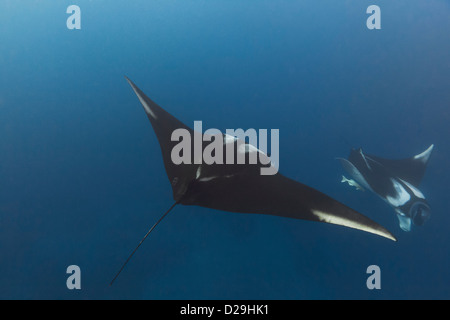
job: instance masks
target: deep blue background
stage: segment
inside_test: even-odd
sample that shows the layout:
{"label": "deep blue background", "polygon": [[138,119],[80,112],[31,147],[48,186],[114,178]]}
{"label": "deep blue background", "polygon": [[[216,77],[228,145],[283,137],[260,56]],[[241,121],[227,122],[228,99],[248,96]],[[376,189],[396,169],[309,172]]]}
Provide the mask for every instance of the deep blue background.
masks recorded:
{"label": "deep blue background", "polygon": [[[449,211],[450,35],[450,2],[445,0],[359,1],[186,0],[174,1],[25,1],[1,0],[0,13],[0,299],[410,299],[450,299]],[[280,128],[280,172],[320,190],[378,221],[399,237],[397,243],[359,231],[336,226],[268,216],[225,213],[197,207],[177,207],[145,242],[112,288],[107,285],[146,231],[172,203],[171,189],[163,168],[159,145],[139,102],[123,77],[128,75],[146,94],[185,123],[202,120],[205,128]],[[362,146],[367,152],[390,158],[409,157],[422,151],[432,143],[436,146],[421,187],[433,209],[432,218],[426,225],[407,234],[399,229],[393,210],[370,192],[357,192],[340,182],[342,171],[335,157],[347,156],[350,147]],[[82,291],[69,291],[66,287],[66,267],[72,264],[81,266]],[[366,289],[366,268],[373,263],[381,267],[382,289],[374,292]],[[66,8],[73,3],[82,7],[82,30],[66,29]],[[375,3],[382,9],[382,30],[366,29],[366,8]]]}

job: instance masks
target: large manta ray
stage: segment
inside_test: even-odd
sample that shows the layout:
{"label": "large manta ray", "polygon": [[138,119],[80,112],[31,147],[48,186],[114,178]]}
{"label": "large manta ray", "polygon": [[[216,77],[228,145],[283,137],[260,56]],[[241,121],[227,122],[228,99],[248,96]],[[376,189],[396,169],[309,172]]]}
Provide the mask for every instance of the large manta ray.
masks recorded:
{"label": "large manta ray", "polygon": [[418,188],[422,179],[434,145],[432,145],[421,153],[409,158],[396,160],[390,159],[385,159],[377,156],[366,154],[360,149],[352,149],[348,159],[338,158],[344,168],[359,184],[375,193],[393,207],[396,212],[399,222],[400,228],[405,231],[410,231],[412,223],[419,226],[423,225],[430,216],[430,207],[423,194]]}
{"label": "large manta ray", "polygon": [[[395,237],[387,230],[372,220],[326,195],[310,187],[286,177],[279,173],[272,175],[261,175],[260,168],[272,165],[268,156],[254,146],[247,144],[242,140],[222,133],[209,137],[211,141],[219,141],[225,151],[231,144],[236,152],[234,158],[240,153],[248,154],[255,152],[259,154],[260,163],[252,164],[195,164],[195,160],[188,164],[184,163],[176,164],[171,160],[172,150],[179,142],[172,139],[173,132],[178,129],[185,129],[194,137],[195,132],[159,106],[149,98],[130,80],[126,78],[142,105],[155,132],[160,145],[165,169],[172,188],[174,203],[152,227],[126,261],[113,281],[118,275],[148,235],[173,207],[178,204],[199,206],[231,212],[265,214],[335,224],[365,231],[396,241]],[[209,146],[202,146],[203,150]]]}

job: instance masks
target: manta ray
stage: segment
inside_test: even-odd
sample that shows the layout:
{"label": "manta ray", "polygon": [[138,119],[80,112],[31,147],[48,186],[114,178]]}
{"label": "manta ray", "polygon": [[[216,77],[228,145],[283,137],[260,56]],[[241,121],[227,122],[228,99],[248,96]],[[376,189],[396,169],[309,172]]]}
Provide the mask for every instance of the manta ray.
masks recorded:
{"label": "manta ray", "polygon": [[348,159],[338,158],[348,174],[362,186],[367,189],[372,191],[389,204],[395,211],[399,221],[400,228],[405,231],[410,231],[412,224],[420,226],[424,224],[429,218],[431,213],[430,207],[422,192],[418,188],[420,183],[424,175],[426,167],[430,158],[434,145],[432,144],[423,152],[412,157],[401,159],[386,159],[376,156],[364,153],[361,148],[351,150]]}
{"label": "manta ray", "polygon": [[242,152],[248,156],[252,153],[258,153],[260,161],[255,164],[226,164],[184,163],[175,164],[171,157],[172,151],[179,141],[173,141],[172,133],[176,130],[183,129],[195,135],[194,131],[158,105],[148,97],[129,79],[125,77],[131,87],[137,96],[144,109],[159,142],[166,173],[171,186],[174,202],[170,207],[150,229],[125,262],[111,283],[115,280],[141,244],[161,220],[177,205],[194,205],[228,212],[262,214],[327,223],[357,229],[396,241],[395,237],[385,228],[363,215],[319,191],[285,176],[276,171],[274,175],[262,175],[260,168],[272,165],[269,157],[262,151],[240,139],[221,133],[209,138],[210,141],[219,142],[226,151],[231,147],[235,150],[235,158]]}

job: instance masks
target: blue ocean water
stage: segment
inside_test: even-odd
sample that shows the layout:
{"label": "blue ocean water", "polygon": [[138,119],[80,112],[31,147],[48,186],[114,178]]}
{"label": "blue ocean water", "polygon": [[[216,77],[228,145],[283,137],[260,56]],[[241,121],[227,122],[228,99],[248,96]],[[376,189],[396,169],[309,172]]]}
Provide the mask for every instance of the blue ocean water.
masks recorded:
{"label": "blue ocean water", "polygon": [[[449,211],[448,185],[450,102],[450,2],[445,0],[254,1],[250,0],[126,1],[86,0],[0,1],[0,299],[450,299]],[[280,172],[327,194],[377,221],[396,235],[397,243],[367,233],[331,225],[269,216],[228,213],[197,207],[178,206],[152,233],[111,288],[109,282],[148,229],[173,202],[157,139],[137,98],[125,80],[127,75],[152,99],[188,125],[199,119],[209,128],[275,128],[280,130]],[[346,157],[351,147],[363,147],[367,152],[389,158],[404,158],[421,152],[432,143],[436,144],[421,187],[432,208],[432,217],[426,224],[407,233],[400,230],[393,209],[370,192],[359,193],[339,182],[343,172],[335,157]],[[66,7],[74,4],[81,8],[81,30],[68,30]],[[381,30],[368,30],[366,8],[374,4],[381,8]],[[78,265],[81,270],[81,290],[67,290],[67,266]],[[381,290],[368,290],[366,268],[377,264],[381,271]]]}

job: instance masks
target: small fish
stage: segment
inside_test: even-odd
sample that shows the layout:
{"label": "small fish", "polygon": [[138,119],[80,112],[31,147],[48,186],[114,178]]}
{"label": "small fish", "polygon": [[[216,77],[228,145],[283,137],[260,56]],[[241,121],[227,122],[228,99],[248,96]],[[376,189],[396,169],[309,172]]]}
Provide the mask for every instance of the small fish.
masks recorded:
{"label": "small fish", "polygon": [[357,189],[355,190],[364,191],[366,190],[358,184],[355,180],[346,178],[347,177],[343,176],[342,177],[341,183],[347,183],[351,186],[355,187]]}

